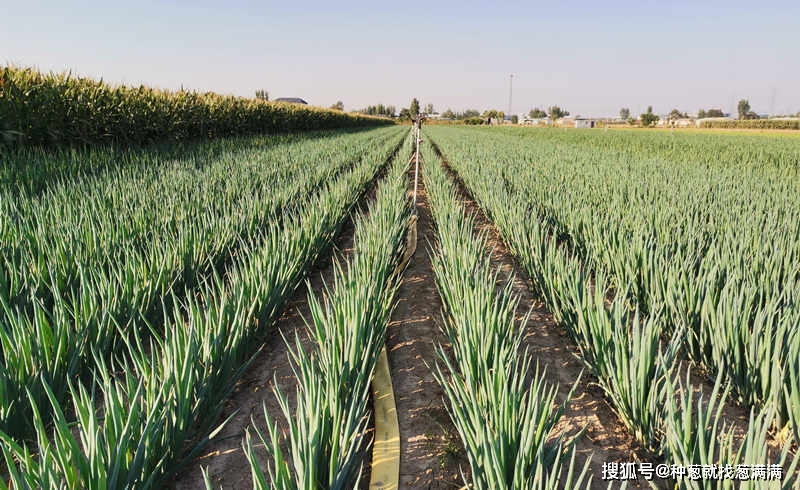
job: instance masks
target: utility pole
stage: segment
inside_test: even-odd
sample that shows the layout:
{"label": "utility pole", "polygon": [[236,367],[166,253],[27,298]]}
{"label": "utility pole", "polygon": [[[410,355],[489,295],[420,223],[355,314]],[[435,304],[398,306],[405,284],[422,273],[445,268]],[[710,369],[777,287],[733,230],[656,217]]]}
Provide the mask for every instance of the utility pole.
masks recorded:
{"label": "utility pole", "polygon": [[510,73],[509,90],[509,91],[508,113],[507,114],[510,119],[512,115],[512,105],[513,83],[513,79],[514,75]]}
{"label": "utility pole", "polygon": [[774,117],[775,113],[775,109],[776,91],[775,87],[772,87],[771,91],[770,110],[769,115]]}

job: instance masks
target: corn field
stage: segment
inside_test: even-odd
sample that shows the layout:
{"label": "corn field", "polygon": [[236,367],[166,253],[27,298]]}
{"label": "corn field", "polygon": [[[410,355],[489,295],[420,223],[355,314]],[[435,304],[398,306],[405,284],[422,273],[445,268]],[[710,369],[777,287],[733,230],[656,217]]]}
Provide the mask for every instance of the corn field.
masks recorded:
{"label": "corn field", "polygon": [[0,144],[47,145],[142,144],[166,140],[176,141],[193,139],[302,130],[386,125],[387,119],[348,114],[338,111],[230,96],[181,90],[174,92],[146,87],[113,86],[102,81],[66,73],[43,73],[31,68],[4,66],[0,71]]}
{"label": "corn field", "polygon": [[800,120],[794,119],[765,119],[735,120],[702,121],[699,127],[706,128],[731,129],[752,129],[775,130],[796,130],[800,129]]}

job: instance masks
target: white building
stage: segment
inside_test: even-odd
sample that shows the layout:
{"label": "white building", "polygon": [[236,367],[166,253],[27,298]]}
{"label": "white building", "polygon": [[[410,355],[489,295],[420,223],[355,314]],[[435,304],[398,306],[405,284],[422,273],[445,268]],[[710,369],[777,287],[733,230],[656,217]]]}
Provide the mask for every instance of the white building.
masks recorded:
{"label": "white building", "polygon": [[593,118],[576,117],[574,120],[574,128],[596,128],[598,120]]}
{"label": "white building", "polygon": [[550,125],[551,121],[549,117],[537,118],[531,118],[527,116],[520,119],[521,124],[537,126],[546,125]]}
{"label": "white building", "polygon": [[657,126],[663,127],[684,128],[695,126],[695,121],[693,118],[689,118],[669,119],[666,115],[657,122]]}

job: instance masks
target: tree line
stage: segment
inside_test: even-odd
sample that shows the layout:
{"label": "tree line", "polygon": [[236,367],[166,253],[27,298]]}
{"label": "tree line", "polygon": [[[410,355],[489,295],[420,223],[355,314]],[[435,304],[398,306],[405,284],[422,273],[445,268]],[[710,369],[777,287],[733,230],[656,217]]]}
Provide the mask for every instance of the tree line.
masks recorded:
{"label": "tree line", "polygon": [[[737,105],[738,120],[753,120],[762,118],[758,114],[751,110],[750,102],[746,99],[740,99]],[[696,116],[697,119],[729,117],[720,108],[711,108],[709,109],[699,109]],[[652,106],[648,106],[647,111],[640,116],[638,121],[644,126],[651,126],[660,120],[659,116],[653,113]],[[690,118],[688,112],[683,112],[675,108],[670,111],[666,118],[668,122]],[[620,119],[634,125],[637,121],[631,115],[630,109],[623,107],[619,113]],[[797,116],[800,117],[800,111]]]}
{"label": "tree line", "polygon": [[[398,118],[402,120],[416,119],[421,113],[429,116],[436,114],[433,104],[428,103],[422,109],[418,98],[413,98],[408,107],[400,109],[399,114],[396,107],[392,105],[376,104],[352,112],[365,115]],[[478,124],[489,123],[495,120],[504,120],[506,115],[502,110],[488,109],[482,112],[475,109],[469,109],[459,112],[448,108],[439,116],[443,119],[465,122],[469,124]],[[655,125],[661,118],[653,112],[652,106],[648,106],[647,111],[639,115],[638,119],[633,117],[629,108],[624,107],[619,110],[619,118],[631,125],[638,123],[645,127]],[[531,109],[528,114],[529,119],[540,119],[549,118],[554,121],[569,116],[570,112],[556,104],[544,110],[538,107]],[[753,120],[761,118],[758,114],[751,110],[750,102],[746,99],[740,99],[737,104],[738,120]],[[698,109],[696,119],[728,117],[728,115],[718,108]],[[665,118],[669,122],[690,118],[689,114],[674,107]],[[255,98],[261,100],[269,100],[269,94],[265,89],[255,91]],[[342,101],[338,101],[329,108],[338,111],[344,111],[344,105]],[[518,123],[517,115],[511,115],[511,123]],[[796,117],[800,117],[799,111]]]}

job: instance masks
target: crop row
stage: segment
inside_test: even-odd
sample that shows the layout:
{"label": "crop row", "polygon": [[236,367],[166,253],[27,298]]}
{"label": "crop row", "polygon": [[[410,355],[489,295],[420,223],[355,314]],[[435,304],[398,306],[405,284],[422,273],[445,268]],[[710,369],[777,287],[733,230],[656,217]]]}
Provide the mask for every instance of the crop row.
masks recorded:
{"label": "crop row", "polygon": [[[389,152],[377,152],[341,174],[280,221],[269,221],[249,240],[242,240],[225,277],[214,272],[198,284],[197,291],[181,299],[169,292],[176,307],[164,315],[164,329],[151,329],[138,318],[131,321],[123,352],[107,361],[100,352],[93,351],[96,365],[92,386],[74,379],[68,382],[69,409],[61,405],[44,379],[41,383],[47,400],[32,404],[36,439],[32,449],[3,435],[3,448],[14,488],[147,488],[161,485],[182,461],[192,457],[215,431],[223,404],[262,339],[305,274],[335,236],[354,203],[382,167]],[[53,411],[53,429],[39,415],[46,407]],[[77,420],[67,419],[72,412]]]}
{"label": "crop row", "polygon": [[256,436],[268,450],[267,479],[256,452],[254,440],[249,431],[243,444],[253,475],[254,489],[355,488],[359,486],[368,445],[369,386],[379,354],[385,343],[387,325],[393,309],[401,271],[398,267],[404,245],[410,210],[407,194],[407,166],[399,158],[386,179],[378,188],[374,201],[356,223],[353,258],[344,266],[337,266],[332,289],[326,288],[324,303],[312,292],[308,293],[311,314],[307,328],[313,345],[308,353],[296,337],[293,346],[289,344],[294,371],[297,375],[296,409],[292,412],[287,396],[276,387],[275,391],[288,427],[288,450],[284,452],[278,426],[267,414],[268,436],[255,427]]}
{"label": "crop row", "polygon": [[[436,127],[433,133],[451,164],[490,217],[531,278],[537,291],[577,344],[584,359],[620,417],[634,435],[652,453],[676,462],[688,455],[708,464],[718,461],[718,451],[703,452],[689,443],[697,435],[726,441],[730,433],[708,435],[703,424],[712,422],[714,415],[701,422],[679,418],[673,393],[683,390],[676,381],[675,364],[679,349],[691,353],[697,330],[677,314],[665,297],[675,298],[683,291],[675,284],[664,286],[670,297],[648,287],[663,273],[687,274],[709,257],[680,255],[690,246],[680,239],[689,235],[698,243],[699,224],[685,225],[686,213],[682,223],[652,237],[652,230],[675,223],[679,210],[651,203],[657,197],[676,204],[688,197],[679,186],[655,192],[649,186],[666,172],[651,159],[635,164],[625,161],[627,181],[616,177],[613,155],[541,141],[532,146],[498,132],[493,134]],[[786,405],[765,402],[754,407],[746,443],[724,463],[757,460],[767,464],[766,445],[750,444],[751,440],[765,440],[772,424]],[[757,338],[749,324],[736,321],[730,303],[711,303],[709,298],[699,304],[707,316],[714,306],[720,324],[707,328],[709,343],[723,341],[725,333],[731,332],[736,342],[748,341],[751,347],[775,342],[775,337]],[[732,356],[737,346],[728,343],[724,362],[720,345],[720,362],[712,365],[720,383],[731,381],[739,394],[747,392],[730,372],[749,368],[744,359]],[[757,351],[747,353],[769,368],[781,366],[774,356],[761,357]],[[797,462],[789,463],[788,443],[776,458],[790,470]],[[621,196],[608,193],[608,185],[628,181]],[[732,229],[724,243],[715,243],[711,232],[704,238],[718,246],[730,246],[736,235]],[[791,322],[792,308],[774,320]],[[638,228],[623,228],[643,217],[647,220]],[[680,182],[690,187],[695,183],[684,173]],[[581,220],[569,221],[563,218],[577,215]],[[657,245],[672,246],[668,254]],[[741,305],[757,309],[757,302]],[[785,481],[787,488],[794,481],[792,476]],[[665,258],[680,258],[675,264]],[[710,257],[721,263],[720,255]],[[693,286],[688,278],[682,284]],[[774,285],[763,285],[768,292]],[[727,267],[736,267],[739,259]],[[685,479],[680,485],[692,485]]]}
{"label": "crop row", "polygon": [[463,483],[477,489],[524,489],[589,488],[592,478],[588,475],[589,459],[579,474],[574,473],[574,452],[568,469],[562,467],[562,460],[573,444],[561,435],[550,441],[570,397],[559,406],[556,402],[557,387],[546,383],[546,373],[537,368],[531,377],[531,356],[523,348],[524,322],[519,327],[514,324],[519,300],[513,293],[511,280],[498,288],[498,277],[491,267],[485,233],[474,235],[474,218],[465,214],[464,208],[456,199],[456,188],[441,165],[434,161],[434,152],[427,145],[431,163],[425,165],[423,174],[430,206],[437,228],[437,248],[432,257],[437,286],[443,300],[444,333],[452,349],[452,358],[440,344],[439,355],[445,369],[438,365],[435,374],[449,402],[449,412],[465,447],[471,470],[471,480]]}

